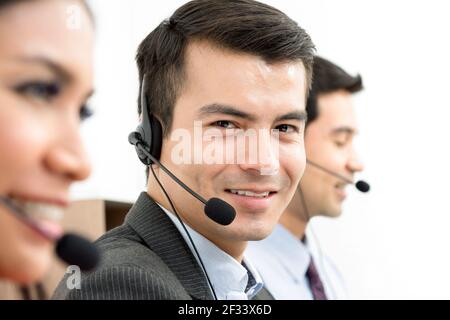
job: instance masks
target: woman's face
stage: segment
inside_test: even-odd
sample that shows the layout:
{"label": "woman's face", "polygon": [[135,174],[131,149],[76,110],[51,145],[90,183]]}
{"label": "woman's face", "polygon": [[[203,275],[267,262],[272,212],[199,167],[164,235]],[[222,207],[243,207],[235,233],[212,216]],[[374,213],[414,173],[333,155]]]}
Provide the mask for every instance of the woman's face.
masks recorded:
{"label": "woman's face", "polygon": [[[37,225],[55,236],[61,235],[62,230],[55,222],[68,202],[68,190],[72,182],[87,178],[90,172],[90,166],[81,142],[79,131],[80,123],[90,113],[85,104],[92,92],[93,46],[93,26],[92,21],[83,4],[76,0],[34,0],[20,2],[0,9],[0,196],[16,200],[23,206]],[[0,278],[6,278],[23,284],[35,282],[45,275],[53,254],[53,243],[22,223],[0,203]]]}

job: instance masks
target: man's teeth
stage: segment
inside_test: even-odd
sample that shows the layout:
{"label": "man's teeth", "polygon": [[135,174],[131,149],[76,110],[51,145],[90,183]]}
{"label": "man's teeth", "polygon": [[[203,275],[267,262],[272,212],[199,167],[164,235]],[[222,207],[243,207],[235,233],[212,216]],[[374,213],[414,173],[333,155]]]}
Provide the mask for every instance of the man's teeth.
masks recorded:
{"label": "man's teeth", "polygon": [[255,193],[255,192],[243,190],[230,190],[231,193],[243,196],[251,197],[264,198],[269,196],[270,192]]}
{"label": "man's teeth", "polygon": [[48,220],[58,222],[63,218],[64,212],[62,208],[52,205],[42,203],[32,202],[27,201],[25,202],[20,201],[20,205],[21,207],[28,217],[34,220]]}

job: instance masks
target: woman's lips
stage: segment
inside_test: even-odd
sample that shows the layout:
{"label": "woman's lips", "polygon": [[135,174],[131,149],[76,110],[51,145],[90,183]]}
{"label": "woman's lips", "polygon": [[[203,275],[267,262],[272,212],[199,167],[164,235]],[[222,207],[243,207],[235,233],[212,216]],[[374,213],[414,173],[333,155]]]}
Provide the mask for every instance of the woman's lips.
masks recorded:
{"label": "woman's lips", "polygon": [[45,220],[32,220],[35,225],[37,229],[33,228],[39,235],[43,236],[48,240],[56,240],[62,237],[64,232],[63,228],[60,224],[53,221]]}
{"label": "woman's lips", "polygon": [[63,208],[64,208],[68,207],[69,203],[68,199],[65,197],[60,197],[56,198],[52,197],[35,195],[27,194],[13,193],[8,196],[8,198],[12,199],[12,200],[23,204],[26,203],[30,203],[41,204],[58,207]]}
{"label": "woman's lips", "polygon": [[37,233],[48,240],[55,240],[59,238],[63,235],[63,228],[59,223],[63,217],[64,213],[64,207],[56,205],[43,202],[38,202],[26,200],[16,197],[12,198],[12,199],[16,207],[20,208],[20,218]]}

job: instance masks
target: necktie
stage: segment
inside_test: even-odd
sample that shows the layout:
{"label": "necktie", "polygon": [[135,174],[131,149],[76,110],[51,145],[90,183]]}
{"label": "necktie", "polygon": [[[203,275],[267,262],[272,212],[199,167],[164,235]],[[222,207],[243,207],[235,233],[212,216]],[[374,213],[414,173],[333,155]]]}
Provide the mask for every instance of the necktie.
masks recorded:
{"label": "necktie", "polygon": [[311,258],[309,266],[306,275],[309,281],[314,301],[315,300],[327,300],[327,299],[324,287],[316,267],[312,258]]}

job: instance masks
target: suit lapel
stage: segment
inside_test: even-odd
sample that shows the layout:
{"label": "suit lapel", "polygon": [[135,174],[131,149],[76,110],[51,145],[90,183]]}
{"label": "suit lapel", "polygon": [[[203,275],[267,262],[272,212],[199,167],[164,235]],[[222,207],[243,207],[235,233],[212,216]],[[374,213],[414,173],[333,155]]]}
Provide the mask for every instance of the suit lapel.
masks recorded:
{"label": "suit lapel", "polygon": [[148,194],[143,192],[130,210],[125,220],[129,225],[144,241],[150,249],[160,257],[174,273],[188,293],[194,298],[204,300],[213,298],[203,272],[182,236],[170,219]]}

